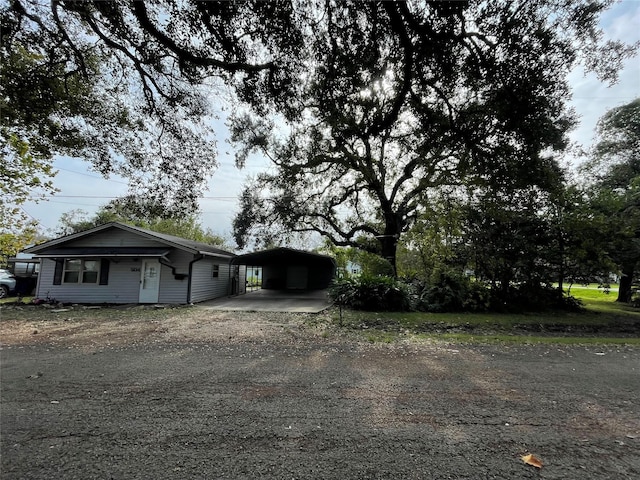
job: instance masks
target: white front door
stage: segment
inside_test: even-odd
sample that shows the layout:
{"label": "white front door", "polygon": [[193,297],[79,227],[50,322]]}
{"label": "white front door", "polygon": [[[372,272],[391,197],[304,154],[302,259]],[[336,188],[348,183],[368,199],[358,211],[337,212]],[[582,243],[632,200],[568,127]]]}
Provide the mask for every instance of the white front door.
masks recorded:
{"label": "white front door", "polygon": [[141,275],[139,297],[139,303],[157,303],[159,298],[160,276],[160,264],[158,260],[154,259],[147,259],[142,261]]}

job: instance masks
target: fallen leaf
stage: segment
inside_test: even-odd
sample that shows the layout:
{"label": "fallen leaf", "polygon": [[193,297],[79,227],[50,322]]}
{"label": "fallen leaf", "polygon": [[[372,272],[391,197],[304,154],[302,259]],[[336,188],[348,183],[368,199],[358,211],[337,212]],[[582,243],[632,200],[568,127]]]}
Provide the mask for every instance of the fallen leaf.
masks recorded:
{"label": "fallen leaf", "polygon": [[540,460],[532,454],[528,454],[521,457],[522,461],[527,464],[533,466],[537,468],[542,468],[543,464],[542,464],[541,460]]}

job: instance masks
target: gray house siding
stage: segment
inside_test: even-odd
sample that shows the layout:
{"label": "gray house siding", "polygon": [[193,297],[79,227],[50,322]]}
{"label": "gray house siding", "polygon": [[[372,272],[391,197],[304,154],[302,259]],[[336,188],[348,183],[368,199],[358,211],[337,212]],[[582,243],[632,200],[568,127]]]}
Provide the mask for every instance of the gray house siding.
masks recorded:
{"label": "gray house siding", "polygon": [[[36,294],[40,298],[50,297],[65,303],[126,303],[153,302],[175,304],[198,302],[227,295],[229,284],[229,261],[233,255],[206,244],[139,229],[114,222],[89,231],[58,239],[27,249],[42,259]],[[75,270],[64,273],[60,267],[64,261],[64,257],[98,262],[101,267],[99,272],[74,274],[81,281],[64,283],[65,279],[72,280]],[[150,270],[145,282],[144,296],[140,294],[145,260],[150,267],[159,263],[159,275]],[[219,264],[217,277],[213,276],[213,264]],[[157,298],[155,294],[156,284],[158,289]],[[87,283],[82,282],[83,277]]]}
{"label": "gray house siding", "polygon": [[[141,273],[141,260],[126,259],[110,260],[108,285],[68,283],[54,285],[55,260],[49,259],[42,259],[40,277],[36,295],[41,298],[48,296],[64,303],[72,302],[77,303],[138,303]],[[187,303],[188,277],[176,279],[171,268],[165,265],[161,265],[159,299],[159,303]],[[188,274],[188,265],[192,257],[189,253],[176,252],[175,256],[181,261],[171,263],[177,273]]]}
{"label": "gray house siding", "polygon": [[[37,295],[42,298],[46,297],[48,291],[50,297],[62,302],[87,303],[138,303],[142,263],[140,259],[126,258],[109,260],[109,276],[107,285],[71,283],[54,285],[55,260],[43,259]],[[66,247],[166,247],[165,244],[128,232],[114,229],[100,232],[68,243]],[[161,269],[160,280],[159,303],[187,303],[188,279],[176,280],[170,268],[163,265]],[[189,253],[174,249],[168,256],[177,273],[188,273],[188,264],[192,257]]]}
{"label": "gray house siding", "polygon": [[[229,264],[227,260],[219,258],[205,258],[194,263],[192,269],[192,279],[191,302],[195,303],[224,296],[228,294],[229,269]],[[217,273],[218,277],[213,277],[214,265],[218,265]]]}
{"label": "gray house siding", "polygon": [[130,232],[114,229],[109,230],[104,230],[78,239],[72,242],[69,242],[68,246],[81,247],[162,247],[167,245],[165,244]]}
{"label": "gray house siding", "polygon": [[167,303],[174,304],[187,303],[187,296],[189,285],[189,280],[188,276],[189,270],[189,262],[194,258],[192,254],[179,250],[173,250],[168,256],[171,266],[175,269],[175,273],[185,275],[183,279],[176,279],[170,267],[163,264],[161,270],[159,301],[161,303]]}
{"label": "gray house siding", "polygon": [[42,258],[36,295],[40,298],[51,297],[60,302],[69,303],[137,303],[138,299],[140,279],[140,261],[127,260],[111,261],[109,268],[108,285],[65,283],[58,285],[53,284],[55,265],[55,260]]}

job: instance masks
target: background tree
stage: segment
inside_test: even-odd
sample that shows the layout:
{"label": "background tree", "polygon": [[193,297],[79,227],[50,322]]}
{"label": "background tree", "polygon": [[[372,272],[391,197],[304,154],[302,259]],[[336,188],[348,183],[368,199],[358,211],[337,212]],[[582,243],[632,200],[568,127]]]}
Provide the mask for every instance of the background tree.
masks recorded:
{"label": "background tree", "polygon": [[572,283],[587,284],[597,279],[606,284],[610,273],[617,268],[608,255],[606,226],[609,220],[603,213],[593,209],[590,196],[590,192],[576,182],[567,182],[563,187],[552,194],[546,207],[543,211],[551,242],[546,252],[546,261],[550,264],[554,282],[558,282],[558,292],[562,296],[566,285],[569,293]]}
{"label": "background tree", "polygon": [[26,221],[21,224],[20,228],[15,228],[11,231],[3,227],[0,230],[0,267],[6,267],[8,259],[15,256],[19,252],[25,248],[35,243],[39,236],[38,224],[34,221]]}
{"label": "background tree", "polygon": [[[633,50],[620,44],[602,43],[597,18],[610,2],[505,1],[335,2],[322,0],[269,2],[176,1],[134,2],[10,0],[1,7],[3,65],[24,63],[29,68],[3,69],[3,98],[10,114],[4,122],[18,139],[35,146],[40,120],[52,121],[54,128],[45,131],[51,154],[69,151],[87,157],[101,173],[118,172],[133,179],[132,190],[159,203],[193,210],[199,190],[216,163],[206,120],[212,91],[225,85],[264,122],[246,119],[241,105],[234,137],[247,144],[238,157],[239,164],[253,148],[260,148],[273,157],[279,172],[256,179],[264,194],[251,190],[258,210],[239,219],[239,239],[272,225],[274,231],[318,232],[339,243],[377,252],[395,264],[396,242],[421,213],[424,192],[436,186],[461,183],[469,170],[491,174],[503,167],[502,162],[517,163],[526,174],[537,170],[543,150],[562,148],[571,118],[564,105],[567,93],[566,74],[579,60],[605,78],[613,79],[620,60]],[[24,114],[39,109],[29,91],[67,94],[69,103],[49,101],[57,96],[44,96],[43,106],[66,106],[34,116]],[[286,126],[274,137],[271,127],[284,122]],[[71,142],[57,142],[59,130]],[[85,98],[81,106],[73,98]]]}
{"label": "background tree", "polygon": [[366,277],[381,276],[389,276],[394,274],[390,264],[379,256],[366,251],[351,247],[339,247],[334,245],[326,238],[324,244],[316,250],[319,253],[331,256],[335,259],[340,278],[348,278],[358,274]]}
{"label": "background tree", "polygon": [[433,283],[440,277],[440,273],[450,271],[458,275],[462,275],[467,265],[461,254],[461,247],[463,243],[464,199],[460,191],[432,191],[424,211],[415,223],[401,239],[398,249],[398,274],[402,277],[412,279],[418,279],[425,284]]}
{"label": "background tree", "polygon": [[488,282],[504,301],[509,300],[511,286],[516,282],[532,287],[552,280],[546,270],[548,266],[546,255],[552,240],[549,235],[549,231],[540,211],[544,206],[545,194],[534,188],[506,192],[484,192],[469,203],[466,209],[464,235],[468,250],[470,264],[477,278]]}
{"label": "background tree", "polygon": [[542,151],[563,149],[573,118],[565,105],[569,90],[566,77],[579,58],[588,57],[588,65],[605,77],[613,75],[621,57],[630,52],[618,44],[601,44],[596,21],[608,3],[537,2],[496,0],[488,2],[326,2],[307,43],[309,51],[308,72],[301,79],[300,118],[275,135],[272,123],[242,115],[237,119],[232,139],[245,145],[239,156],[240,164],[251,151],[260,151],[272,158],[275,169],[257,176],[244,190],[241,209],[234,224],[235,239],[241,247],[248,239],[271,235],[275,232],[316,232],[340,246],[352,246],[380,254],[395,267],[398,240],[427,208],[429,189],[464,183],[469,173],[491,177],[500,172],[536,179],[549,161]]}
{"label": "background tree", "polygon": [[606,113],[599,122],[597,131],[599,139],[592,152],[592,157],[585,167],[585,171],[591,179],[591,208],[605,220],[604,227],[607,237],[606,250],[610,258],[619,268],[621,275],[618,297],[618,301],[627,302],[631,300],[631,287],[639,266],[640,258],[640,98],[627,104],[613,109]]}
{"label": "background tree", "polygon": [[148,202],[142,202],[130,197],[113,200],[98,210],[94,215],[90,216],[84,210],[73,210],[62,215],[59,220],[56,235],[67,235],[83,231],[110,222],[120,222],[158,232],[176,236],[216,246],[231,251],[233,250],[222,237],[214,234],[210,229],[202,227],[195,215],[175,215],[165,211],[162,206]]}
{"label": "background tree", "polygon": [[34,158],[29,151],[28,145],[14,135],[9,135],[6,144],[0,146],[4,157],[0,162],[0,264],[4,265],[8,257],[13,256],[19,251],[28,246],[33,242],[37,234],[37,223],[22,209],[22,205],[28,200],[37,201],[42,199],[45,195],[56,191],[49,177],[53,175],[51,166],[47,161],[41,162]]}

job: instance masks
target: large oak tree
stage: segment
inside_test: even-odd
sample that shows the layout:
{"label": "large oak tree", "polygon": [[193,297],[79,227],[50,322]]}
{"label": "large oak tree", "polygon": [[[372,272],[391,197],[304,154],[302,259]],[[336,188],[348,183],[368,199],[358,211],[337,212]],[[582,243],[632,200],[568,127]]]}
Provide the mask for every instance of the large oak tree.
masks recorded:
{"label": "large oak tree", "polygon": [[316,25],[307,32],[307,71],[300,79],[299,118],[284,127],[245,115],[237,117],[234,139],[247,147],[240,152],[240,163],[254,150],[270,156],[275,168],[254,178],[241,197],[242,209],[234,221],[235,237],[241,246],[250,238],[266,238],[289,232],[318,232],[336,244],[376,251],[395,265],[397,241],[425,209],[430,189],[473,181],[484,187],[507,184],[537,185],[545,188],[560,178],[549,178],[548,172],[555,171],[551,153],[566,147],[566,133],[575,120],[566,103],[569,98],[568,72],[581,60],[603,77],[613,79],[619,61],[629,51],[619,44],[600,43],[598,18],[609,2],[525,1],[494,0],[454,2],[319,2]]}
{"label": "large oak tree", "polygon": [[[6,68],[2,73],[14,88],[1,93],[10,114],[3,118],[3,142],[13,136],[35,147],[44,137],[44,155],[63,153],[87,157],[102,174],[117,172],[131,177],[133,191],[170,206],[191,208],[215,164],[215,148],[207,120],[212,99],[227,87],[238,104],[234,138],[245,145],[238,161],[256,147],[273,158],[276,174],[259,176],[243,195],[243,210],[236,220],[236,235],[241,244],[248,234],[278,231],[316,231],[338,244],[377,249],[394,264],[397,239],[420,213],[424,192],[431,187],[462,182],[470,171],[479,179],[534,175],[546,161],[544,150],[563,148],[565,132],[573,120],[565,105],[568,94],[566,74],[580,60],[604,78],[614,78],[620,59],[630,51],[623,45],[601,42],[597,19],[610,1],[526,0],[374,2],[318,0],[247,1],[139,1],[9,0],[1,6],[3,62],[23,52],[33,63],[23,75]],[[30,95],[32,85],[44,95]]]}

